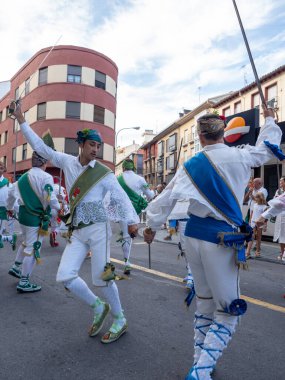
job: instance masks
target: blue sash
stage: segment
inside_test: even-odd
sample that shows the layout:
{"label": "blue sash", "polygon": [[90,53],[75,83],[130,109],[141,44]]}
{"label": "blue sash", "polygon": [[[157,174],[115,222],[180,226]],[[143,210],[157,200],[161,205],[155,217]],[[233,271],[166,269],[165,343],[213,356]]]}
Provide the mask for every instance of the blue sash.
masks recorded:
{"label": "blue sash", "polygon": [[192,215],[187,223],[185,231],[185,235],[191,237],[234,248],[238,254],[238,261],[242,263],[246,262],[245,253],[244,242],[251,240],[252,230],[250,226],[243,221],[242,213],[238,202],[236,196],[205,152],[201,152],[183,164],[184,168],[191,181],[199,192],[215,210],[223,216],[227,222],[217,220],[211,217],[205,218],[201,218]]}

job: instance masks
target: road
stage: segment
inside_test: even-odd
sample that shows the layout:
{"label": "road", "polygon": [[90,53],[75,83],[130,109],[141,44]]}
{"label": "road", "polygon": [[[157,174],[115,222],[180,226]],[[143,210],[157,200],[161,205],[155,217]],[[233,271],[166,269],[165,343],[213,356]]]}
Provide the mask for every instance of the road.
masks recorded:
{"label": "road", "polygon": [[[89,338],[87,332],[92,319],[92,312],[89,307],[76,299],[59,284],[55,282],[55,276],[64,244],[63,238],[59,247],[54,249],[48,246],[48,241],[43,244],[43,263],[35,269],[32,280],[42,285],[42,291],[34,294],[17,294],[16,289],[17,280],[7,274],[15,256],[10,247],[2,248],[0,258],[1,294],[0,299],[1,321],[0,379],[59,380],[72,379],[93,380],[180,380],[184,379],[192,363],[193,351],[193,334],[194,302],[188,310],[183,303],[186,292],[181,281],[185,274],[185,266],[183,260],[177,260],[178,249],[175,245],[158,242],[152,244],[152,273],[148,272],[148,247],[139,236],[134,240],[132,261],[138,268],[133,270],[129,280],[118,282],[122,302],[129,325],[129,330],[119,341],[109,345],[103,345],[98,338]],[[242,319],[234,337],[218,364],[214,379],[225,380],[238,380],[242,379],[259,380],[278,380],[285,378],[284,345],[285,317],[285,299],[281,296],[285,293],[284,266],[269,262],[251,260],[249,271],[241,271],[241,291],[248,301],[248,311]],[[119,273],[122,268],[122,254],[114,232],[111,249]],[[90,260],[86,259],[83,265],[81,275],[91,285]],[[109,318],[100,336],[105,332],[111,323]]]}

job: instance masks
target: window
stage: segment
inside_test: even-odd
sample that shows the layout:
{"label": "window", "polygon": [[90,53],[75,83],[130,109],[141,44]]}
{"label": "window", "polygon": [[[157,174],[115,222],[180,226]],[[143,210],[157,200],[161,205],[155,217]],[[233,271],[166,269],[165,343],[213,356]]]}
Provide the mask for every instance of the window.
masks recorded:
{"label": "window", "polygon": [[176,133],[174,134],[173,135],[169,137],[168,150],[169,151],[173,151],[177,149],[177,135]]}
{"label": "window", "polygon": [[37,120],[42,120],[46,119],[46,103],[39,103],[37,106]]}
{"label": "window", "polygon": [[227,117],[228,116],[232,113],[231,112],[230,107],[228,107],[224,109],[223,109],[222,113],[223,111],[223,116]]}
{"label": "window", "polygon": [[6,120],[9,116],[9,106],[7,106],[6,109]]}
{"label": "window", "polygon": [[30,91],[30,78],[28,78],[25,82],[25,95],[27,95]]}
{"label": "window", "polygon": [[12,148],[12,163],[15,163],[16,161],[16,148]]}
{"label": "window", "polygon": [[78,156],[79,152],[79,146],[75,139],[69,138],[65,138],[65,150],[64,148],[65,153],[70,154],[74,156]]}
{"label": "window", "polygon": [[195,138],[196,129],[194,124],[191,128],[191,138],[193,142]]}
{"label": "window", "polygon": [[18,100],[19,98],[19,88],[20,87],[16,88],[15,93],[15,99]]}
{"label": "window", "polygon": [[94,122],[98,122],[99,123],[104,124],[105,118],[105,109],[99,106],[94,105]]}
{"label": "window", "polygon": [[26,160],[27,158],[27,143],[25,143],[24,145],[23,143],[22,150],[22,160]]}
{"label": "window", "polygon": [[158,144],[158,156],[160,156],[164,155],[164,141],[160,141]]}
{"label": "window", "polygon": [[38,84],[40,85],[48,83],[47,82],[48,67],[43,68],[39,69],[39,80]]}
{"label": "window", "polygon": [[4,166],[6,167],[7,163],[7,156],[4,156],[2,161],[3,161]]}
{"label": "window", "polygon": [[267,105],[272,108],[274,108],[276,107],[277,95],[277,85],[275,84],[271,86],[270,86],[265,89],[265,93],[267,101]]}
{"label": "window", "polygon": [[100,88],[105,90],[106,86],[106,74],[105,74],[101,72],[97,71],[95,73],[95,87]]}
{"label": "window", "polygon": [[66,104],[66,118],[69,118],[80,119],[80,102],[71,102],[67,101]]}
{"label": "window", "polygon": [[68,64],[67,81],[67,82],[80,83],[81,83],[81,76],[82,68],[81,66],[69,65]]}
{"label": "window", "polygon": [[158,173],[162,173],[163,171],[164,166],[163,163],[164,163],[163,159],[159,160],[157,162],[157,171]]}
{"label": "window", "polygon": [[187,155],[187,150],[185,150],[183,156],[183,162],[186,162],[187,161],[188,153]]}
{"label": "window", "polygon": [[260,104],[260,100],[259,93],[256,93],[252,95],[251,98],[251,107],[254,108],[259,108]]}
{"label": "window", "polygon": [[1,111],[0,114],[0,122],[2,122],[3,111]]}
{"label": "window", "polygon": [[4,143],[7,143],[8,139],[8,131],[5,131],[4,138]]}
{"label": "window", "polygon": [[237,102],[234,104],[234,114],[242,112],[241,111],[241,101]]}

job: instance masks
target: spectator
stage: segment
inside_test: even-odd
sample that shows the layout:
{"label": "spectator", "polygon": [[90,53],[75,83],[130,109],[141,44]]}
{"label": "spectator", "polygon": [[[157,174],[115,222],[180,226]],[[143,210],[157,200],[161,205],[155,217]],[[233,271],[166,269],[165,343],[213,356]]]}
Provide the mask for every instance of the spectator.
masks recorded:
{"label": "spectator", "polygon": [[[277,215],[275,225],[273,241],[278,241],[280,245],[281,252],[279,256],[277,258],[280,260],[285,261],[285,256],[284,252],[285,248],[285,211],[284,211]],[[275,198],[279,196],[285,192],[285,177],[281,177],[280,180],[280,186],[278,190],[277,190],[275,194]]]}
{"label": "spectator", "polygon": [[253,186],[249,188],[248,192],[246,193],[244,198],[244,202],[248,202],[251,214],[253,212],[253,208],[255,203],[256,203],[255,196],[256,198],[257,193],[262,193],[266,201],[268,194],[267,190],[263,187],[263,182],[261,178],[254,178],[253,182]]}
{"label": "spectator", "polygon": [[[260,218],[261,214],[265,211],[266,207],[266,201],[263,193],[260,192],[255,195],[255,202],[253,208],[253,212],[252,210],[250,218],[251,220],[251,226],[254,230],[254,237],[256,241],[256,250],[255,257],[258,258],[261,256],[260,251],[261,244],[262,230],[266,231],[266,226],[264,227],[257,227],[256,225],[256,221]],[[247,258],[251,258],[250,252],[252,247],[253,241],[249,241],[247,247],[246,256]]]}

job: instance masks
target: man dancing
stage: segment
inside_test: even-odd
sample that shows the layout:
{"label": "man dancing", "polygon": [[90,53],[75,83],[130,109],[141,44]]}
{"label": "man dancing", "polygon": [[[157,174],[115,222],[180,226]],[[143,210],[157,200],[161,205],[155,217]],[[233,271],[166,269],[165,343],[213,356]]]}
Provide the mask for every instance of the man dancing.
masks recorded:
{"label": "man dancing", "polygon": [[[117,177],[120,184],[130,199],[138,215],[146,208],[148,203],[142,196],[143,193],[149,202],[155,195],[154,191],[150,190],[148,185],[144,179],[144,178],[140,176],[135,173],[135,166],[133,160],[129,159],[125,159],[122,165],[123,169],[123,173]],[[131,251],[132,237],[128,232],[128,227],[125,221],[120,221],[121,234],[121,238],[118,240],[121,242],[123,251],[125,264],[124,273],[129,275],[131,270],[130,257]]]}
{"label": "man dancing", "polygon": [[[48,161],[33,151],[32,160],[32,168],[27,172],[13,185],[13,189],[9,192],[8,205],[9,210],[13,209],[16,200],[19,205],[19,221],[23,234],[24,240],[18,250],[14,264],[10,269],[8,273],[14,277],[21,278],[17,286],[17,291],[21,293],[33,293],[41,290],[41,286],[30,282],[30,278],[36,262],[40,261],[40,253],[43,237],[48,234],[48,228],[52,210],[57,214],[60,207],[56,197],[53,193],[53,179],[51,175],[45,172]],[[41,140],[44,145],[46,144]]]}
{"label": "man dancing", "polygon": [[[127,322],[122,309],[117,286],[110,276],[105,275],[103,270],[110,268],[110,241],[111,233],[109,220],[123,220],[127,222],[130,234],[136,234],[138,218],[129,199],[118,183],[116,178],[109,168],[96,161],[96,155],[102,142],[101,137],[96,130],[87,129],[77,132],[77,141],[81,149],[80,155],[76,157],[68,154],[57,152],[46,146],[40,138],[33,131],[26,122],[19,104],[14,112],[23,133],[30,145],[40,154],[51,161],[53,165],[61,168],[64,172],[67,190],[69,194],[70,215],[66,223],[69,225],[70,237],[62,256],[57,275],[57,281],[63,283],[66,288],[83,301],[92,307],[94,314],[93,322],[89,332],[90,337],[96,336],[100,331],[111,307],[114,320],[110,329],[101,339],[101,343],[110,343],[118,339],[127,329]],[[108,303],[103,301],[91,291],[87,284],[78,273],[89,249],[92,253],[91,266],[93,284],[97,287],[101,287],[102,292]],[[104,201],[108,193],[109,201],[106,206]]]}
{"label": "man dancing", "polygon": [[256,146],[247,146],[243,149],[228,147],[224,144],[223,138],[225,123],[223,119],[214,114],[207,114],[199,118],[197,122],[197,130],[203,150],[180,167],[175,176],[161,195],[151,202],[147,209],[147,223],[148,227],[144,232],[146,242],[150,243],[153,239],[157,228],[164,222],[177,200],[187,198],[190,202],[188,212],[190,216],[185,232],[187,238],[186,247],[194,280],[196,293],[196,308],[194,327],[194,362],[186,379],[200,380],[211,379],[211,373],[215,367],[218,359],[228,344],[235,330],[239,315],[246,311],[246,302],[239,299],[238,273],[239,269],[236,261],[246,262],[245,258],[244,241],[250,239],[251,231],[249,226],[243,222],[241,210],[245,188],[251,175],[251,167],[257,167],[262,165],[274,156],[266,140],[279,146],[282,134],[279,127],[275,124],[273,111],[264,108],[265,124],[260,131]]}

